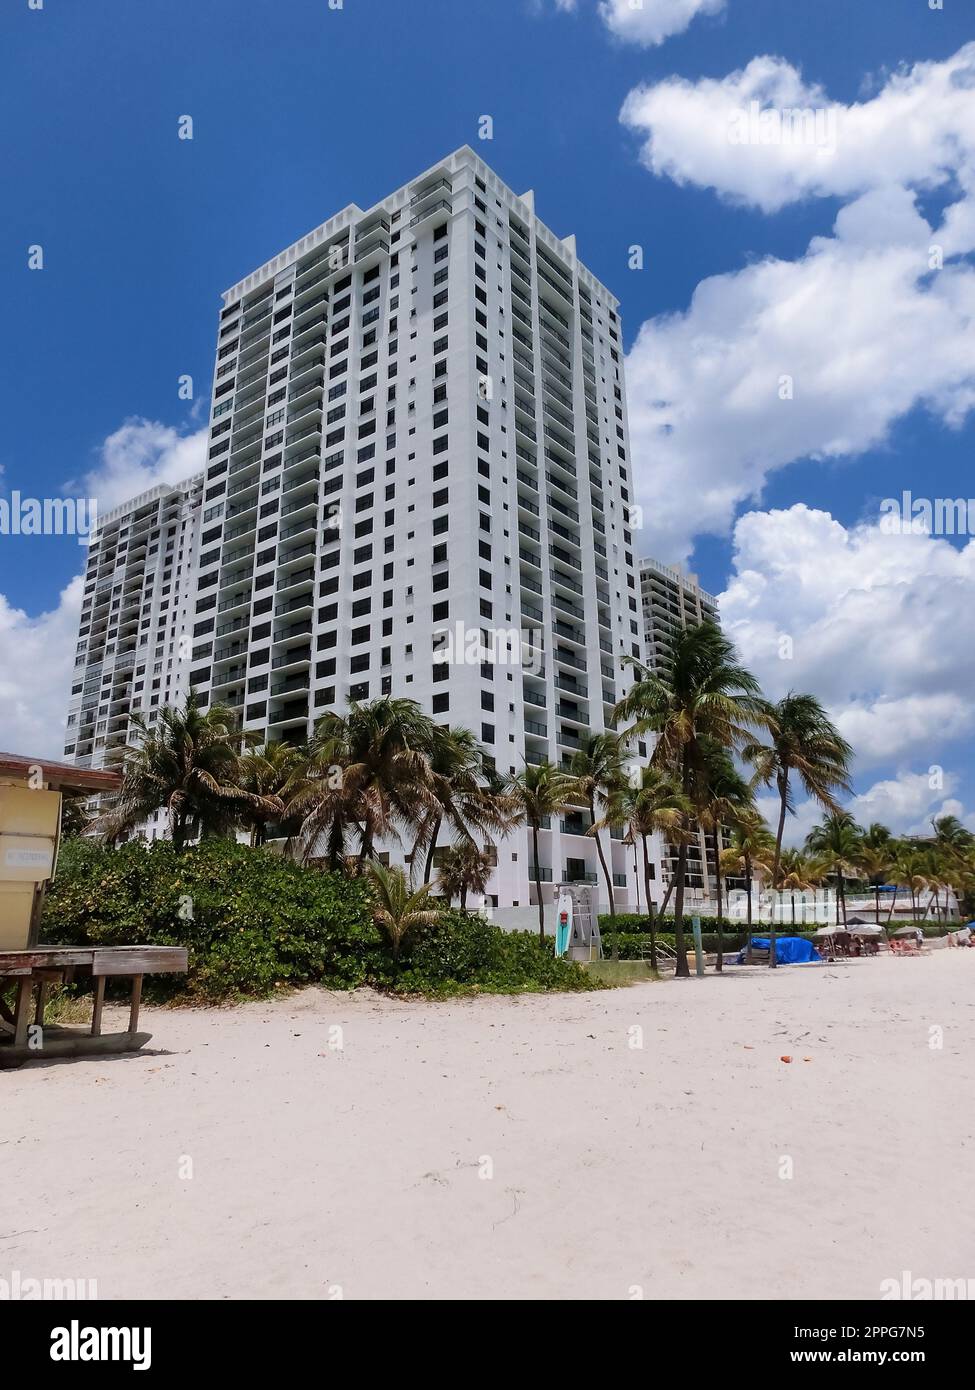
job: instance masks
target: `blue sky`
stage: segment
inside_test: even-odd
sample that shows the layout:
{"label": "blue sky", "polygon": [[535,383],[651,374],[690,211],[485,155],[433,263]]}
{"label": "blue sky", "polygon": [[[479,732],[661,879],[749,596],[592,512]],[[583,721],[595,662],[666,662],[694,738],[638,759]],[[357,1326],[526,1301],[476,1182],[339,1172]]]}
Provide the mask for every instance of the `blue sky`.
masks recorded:
{"label": "blue sky", "polygon": [[[5,127],[0,295],[7,321],[0,495],[62,496],[70,487],[105,493],[190,457],[208,395],[219,292],[350,201],[367,206],[458,145],[470,142],[515,190],[535,189],[537,213],[560,235],[576,233],[580,255],[621,300],[628,349],[648,323],[628,376],[636,461],[649,514],[642,548],[665,559],[690,558],[709,589],[729,592],[725,618],[774,694],[794,683],[817,688],[869,748],[856,772],[860,796],[885,787],[862,811],[910,825],[943,806],[972,812],[969,638],[954,619],[921,638],[946,586],[964,620],[973,576],[959,540],[920,543],[888,567],[867,531],[884,496],[973,494],[966,383],[950,365],[927,364],[914,400],[909,381],[878,406],[866,376],[864,412],[830,399],[830,371],[820,370],[800,429],[745,412],[756,436],[777,436],[766,458],[728,422],[730,368],[753,361],[755,340],[733,317],[766,325],[776,286],[747,280],[748,269],[772,261],[809,280],[813,303],[825,303],[837,281],[810,264],[810,240],[832,237],[836,216],[865,196],[850,281],[857,312],[877,321],[836,354],[836,375],[846,382],[872,348],[906,332],[898,361],[935,351],[903,327],[919,308],[910,295],[893,323],[882,314],[891,281],[867,282],[890,248],[882,228],[925,216],[932,230],[966,186],[975,138],[936,76],[973,38],[971,5],[955,0],[932,12],[926,0],[725,0],[644,0],[644,16],[601,14],[595,0],[350,0],[336,11],[324,0],[142,0],[138,3],[7,0],[0,22],[6,72],[0,102]],[[728,157],[707,177],[697,135],[705,114],[737,91],[732,77],[766,54],[779,65],[754,83],[765,105],[796,78],[846,109],[881,98],[876,115],[887,119],[892,74],[930,70],[936,100],[922,101],[915,122],[932,118],[930,167],[902,167],[896,110],[890,142],[853,156],[842,178],[794,176],[794,194],[772,209],[762,172]],[[36,677],[45,657],[56,670],[73,646],[71,585],[83,554],[71,538],[0,538],[0,745],[34,739],[59,752],[64,684]],[[700,365],[715,322],[690,307],[698,284],[717,275],[720,370],[711,377]],[[960,239],[954,259],[949,331],[964,327],[972,249]],[[684,435],[659,428],[657,389],[695,422]],[[789,630],[806,652],[785,670],[768,655],[775,636]],[[828,361],[835,348],[821,324],[798,346]],[[621,105],[640,86],[650,92],[637,119],[621,124]],[[831,574],[849,571],[846,588],[822,591],[815,556]],[[881,389],[897,372],[881,352],[872,368]],[[196,381],[196,407],[176,397],[182,373]],[[653,45],[645,40],[658,16],[675,31]],[[44,270],[27,270],[27,246],[44,246]],[[495,139],[478,143],[478,116],[492,115]],[[177,140],[178,117],[193,116],[194,140]],[[645,269],[628,269],[627,247],[644,247]],[[850,589],[872,574],[851,609]],[[794,369],[787,338],[780,370]],[[639,401],[655,419],[639,428]],[[878,245],[864,247],[864,222]]]}

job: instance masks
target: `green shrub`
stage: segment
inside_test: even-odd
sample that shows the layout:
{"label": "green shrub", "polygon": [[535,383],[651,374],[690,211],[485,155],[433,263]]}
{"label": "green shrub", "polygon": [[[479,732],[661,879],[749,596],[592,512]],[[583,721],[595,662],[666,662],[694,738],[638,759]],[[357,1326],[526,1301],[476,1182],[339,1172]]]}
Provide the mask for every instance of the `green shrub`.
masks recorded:
{"label": "green shrub", "polygon": [[577,964],[555,957],[551,937],[543,945],[534,932],[505,932],[481,917],[447,909],[436,924],[417,938],[408,951],[394,988],[402,991],[441,994],[464,992],[508,992],[549,990],[585,990],[601,987]]}
{"label": "green shrub", "polygon": [[146,983],[156,998],[179,993],[202,999],[269,995],[278,984],[297,985],[314,981],[337,987],[352,987],[383,976],[388,969],[388,951],[382,935],[372,923],[365,885],[341,876],[303,869],[267,850],[257,850],[225,840],[206,841],[179,854],[166,840],[111,849],[79,839],[66,845],[44,905],[43,938],[51,943],[108,946],[128,944],[177,945],[189,948],[188,975],[148,977]]}
{"label": "green shrub", "polygon": [[372,921],[366,882],[301,867],[266,849],[255,849],[226,840],[209,840],[178,854],[168,841],[129,844],[113,850],[87,840],[73,840],[63,846],[56,878],[46,897],[42,931],[45,942],[69,945],[176,945],[188,948],[188,975],[146,977],[146,997],[213,1001],[270,995],[276,987],[317,983],[333,989],[367,985],[404,992],[443,994],[471,991],[577,990],[598,987],[580,967],[554,957],[551,941],[542,945],[533,933],[507,933],[479,916],[450,911],[406,946],[398,963],[392,957],[385,937]]}

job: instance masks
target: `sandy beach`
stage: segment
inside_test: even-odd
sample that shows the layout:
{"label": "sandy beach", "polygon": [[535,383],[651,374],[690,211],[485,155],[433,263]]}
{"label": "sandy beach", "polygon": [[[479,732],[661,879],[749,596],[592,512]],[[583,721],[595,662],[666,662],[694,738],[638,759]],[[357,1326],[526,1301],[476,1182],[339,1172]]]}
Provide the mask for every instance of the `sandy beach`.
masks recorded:
{"label": "sandy beach", "polygon": [[214,1298],[877,1298],[885,1277],[975,1277],[975,1066],[975,951],[939,951],[908,960],[870,959],[826,967],[732,970],[724,976],[578,995],[487,997],[446,1004],[389,1001],[365,990],[349,996],[315,990],[230,1010],[146,1010],[143,1025],[155,1035],[143,1054],[68,1063],[38,1062],[1,1075],[0,1277],[96,1279],[98,1298]]}

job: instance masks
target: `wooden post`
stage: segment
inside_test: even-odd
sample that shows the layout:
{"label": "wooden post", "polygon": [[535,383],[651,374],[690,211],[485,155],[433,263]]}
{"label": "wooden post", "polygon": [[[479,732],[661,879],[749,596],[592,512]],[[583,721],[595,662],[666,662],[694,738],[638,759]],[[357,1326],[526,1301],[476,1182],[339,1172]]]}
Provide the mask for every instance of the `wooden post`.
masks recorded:
{"label": "wooden post", "polygon": [[39,980],[37,989],[35,1015],[34,1021],[37,1026],[43,1027],[48,988],[48,980],[43,977]]}
{"label": "wooden post", "polygon": [[91,1029],[91,1036],[95,1037],[101,1035],[101,1024],[106,978],[102,976],[96,976],[94,984],[94,996]]}
{"label": "wooden post", "polygon": [[29,1014],[33,983],[31,975],[18,977],[17,996],[15,1014],[14,1046],[21,1047],[25,1046],[27,1042],[27,1037]]}
{"label": "wooden post", "polygon": [[133,976],[128,1032],[135,1033],[138,1029],[138,1024],[143,975]]}

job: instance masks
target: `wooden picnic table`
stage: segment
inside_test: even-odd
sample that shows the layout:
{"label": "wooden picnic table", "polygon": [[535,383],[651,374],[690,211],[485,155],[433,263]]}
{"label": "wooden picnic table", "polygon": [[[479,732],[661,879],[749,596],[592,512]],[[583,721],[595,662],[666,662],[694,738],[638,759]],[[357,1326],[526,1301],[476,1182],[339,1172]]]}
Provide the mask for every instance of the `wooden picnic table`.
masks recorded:
{"label": "wooden picnic table", "polygon": [[[0,952],[0,1067],[19,1064],[32,1059],[139,1050],[153,1035],[138,1031],[143,976],[149,974],[186,972],[188,961],[186,948],[153,946],[94,947],[37,946],[26,949]],[[50,983],[71,979],[78,973],[90,973],[94,981],[94,1003],[90,1029],[67,1028],[43,1022]],[[108,977],[132,978],[128,1025],[124,1032],[103,1035],[101,1029],[105,987]],[[12,1009],[3,1001],[3,990],[11,984],[15,986],[15,1000]]]}

